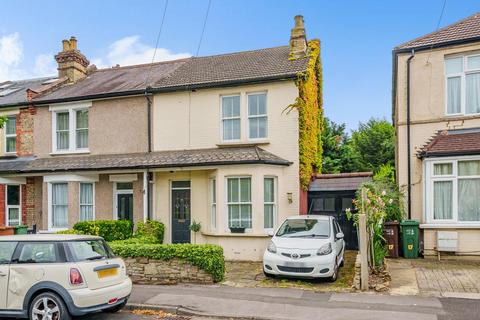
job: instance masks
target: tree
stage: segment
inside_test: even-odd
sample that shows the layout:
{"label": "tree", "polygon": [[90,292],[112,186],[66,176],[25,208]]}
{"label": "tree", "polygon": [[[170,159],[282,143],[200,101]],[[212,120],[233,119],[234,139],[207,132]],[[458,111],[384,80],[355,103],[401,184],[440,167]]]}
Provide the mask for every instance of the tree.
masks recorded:
{"label": "tree", "polygon": [[352,133],[352,147],[358,161],[358,171],[373,171],[375,172],[383,165],[389,164],[394,167],[395,148],[395,128],[388,122],[389,121],[371,118],[367,123],[360,123],[358,130]]}
{"label": "tree", "polygon": [[346,126],[344,123],[338,124],[324,117],[324,122],[322,136],[323,152],[322,159],[323,163],[322,168],[322,173],[329,173],[352,172],[356,171],[358,162],[355,154],[352,149],[351,140],[346,130]]}

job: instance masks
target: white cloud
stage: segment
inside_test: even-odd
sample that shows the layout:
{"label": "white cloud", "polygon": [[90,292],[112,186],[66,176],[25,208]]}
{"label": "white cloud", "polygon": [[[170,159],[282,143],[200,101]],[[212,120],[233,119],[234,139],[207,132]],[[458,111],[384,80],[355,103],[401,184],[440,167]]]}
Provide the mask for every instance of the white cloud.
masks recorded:
{"label": "white cloud", "polygon": [[[118,64],[122,66],[146,63],[151,63],[155,48],[141,42],[140,37],[136,35],[137,36],[128,36],[114,42],[109,46],[107,54],[105,58],[98,58],[92,59],[92,63],[96,64],[99,67],[108,67]],[[167,49],[163,48],[158,48],[155,55],[155,62],[160,61],[165,61],[186,58],[192,55],[188,53],[174,53]]]}
{"label": "white cloud", "polygon": [[57,73],[57,65],[53,54],[40,54],[36,56],[35,61],[34,69],[34,74],[42,76],[47,76],[56,75]]}

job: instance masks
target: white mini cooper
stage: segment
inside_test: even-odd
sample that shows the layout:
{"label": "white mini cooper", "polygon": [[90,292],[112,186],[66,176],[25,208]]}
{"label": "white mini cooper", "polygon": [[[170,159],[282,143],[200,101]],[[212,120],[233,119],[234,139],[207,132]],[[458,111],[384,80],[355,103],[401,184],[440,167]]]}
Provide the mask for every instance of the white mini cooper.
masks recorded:
{"label": "white mini cooper", "polygon": [[345,249],[344,236],[337,222],[333,217],[316,215],[301,215],[287,218],[278,229],[264,253],[263,262],[264,272],[266,276],[283,276],[309,278],[328,278],[332,281],[336,281],[339,267],[343,266],[344,262],[344,253]]}
{"label": "white mini cooper", "polygon": [[0,236],[0,317],[6,317],[27,318],[35,320],[70,320],[72,316],[79,316],[98,311],[115,312],[121,309],[126,303],[130,295],[132,287],[131,281],[127,275],[125,265],[122,259],[116,258],[104,240],[100,237],[73,235],[17,235],[19,236]]}

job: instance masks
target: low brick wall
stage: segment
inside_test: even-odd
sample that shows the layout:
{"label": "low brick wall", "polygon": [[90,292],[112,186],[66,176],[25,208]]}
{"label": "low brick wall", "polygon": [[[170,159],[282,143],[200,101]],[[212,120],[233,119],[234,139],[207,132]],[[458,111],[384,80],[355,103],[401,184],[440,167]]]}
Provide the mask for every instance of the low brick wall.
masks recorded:
{"label": "low brick wall", "polygon": [[181,283],[212,284],[213,282],[212,276],[199,268],[190,264],[188,262],[176,259],[165,261],[146,258],[129,258],[125,260],[127,272],[133,283],[138,284],[167,285],[173,285]]}

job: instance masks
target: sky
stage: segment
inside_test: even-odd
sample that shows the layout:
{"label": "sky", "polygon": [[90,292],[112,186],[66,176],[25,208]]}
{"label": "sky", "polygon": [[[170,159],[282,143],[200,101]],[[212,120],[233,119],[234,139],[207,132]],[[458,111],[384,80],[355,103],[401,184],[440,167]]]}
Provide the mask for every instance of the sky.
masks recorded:
{"label": "sky", "polygon": [[[336,122],[345,123],[350,131],[371,117],[391,119],[391,91],[392,49],[397,45],[417,37],[436,30],[445,0],[373,0],[369,1],[321,0],[212,0],[203,40],[199,52],[200,56],[264,48],[288,44],[294,15],[303,14],[308,39],[321,39],[324,74],[324,108],[326,116]],[[145,0],[127,1],[99,0],[69,1],[62,0],[36,1],[3,1],[0,13],[0,81],[52,75],[56,75],[56,64],[53,57],[61,48],[61,39],[77,36],[79,48],[91,62],[100,67],[109,67],[117,64],[126,65],[151,62],[166,0],[149,1]],[[155,61],[187,57],[196,53],[209,0],[169,0]],[[439,26],[445,26],[480,11],[480,0],[446,0],[445,10]]]}

